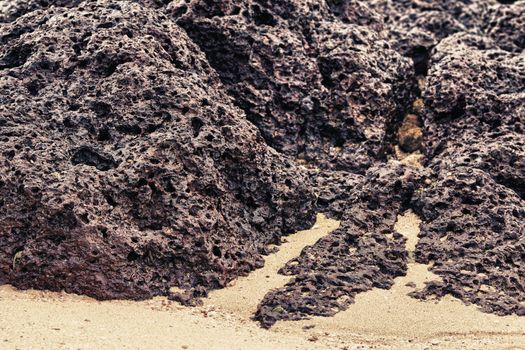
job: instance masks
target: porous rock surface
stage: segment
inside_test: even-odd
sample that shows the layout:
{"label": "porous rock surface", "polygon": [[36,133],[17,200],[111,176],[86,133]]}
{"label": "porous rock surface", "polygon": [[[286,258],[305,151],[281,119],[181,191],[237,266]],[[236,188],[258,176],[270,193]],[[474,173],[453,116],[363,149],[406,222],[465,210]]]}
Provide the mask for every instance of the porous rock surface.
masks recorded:
{"label": "porous rock surface", "polygon": [[442,280],[429,282],[424,289],[413,293],[417,298],[441,297],[448,294],[468,302],[478,304],[484,311],[493,312],[501,315],[512,314],[525,315],[525,301],[523,272],[525,267],[525,234],[524,230],[525,208],[525,201],[511,189],[498,183],[487,172],[474,168],[455,164],[454,169],[443,170],[430,187],[420,192],[415,205],[423,220],[416,256],[417,261],[426,264],[433,262],[432,271],[441,276]]}
{"label": "porous rock surface", "polygon": [[215,6],[206,6],[204,1],[195,0],[189,2],[173,2],[168,5],[168,11],[179,16],[178,22],[206,54],[211,65],[218,73],[236,104],[244,110],[248,119],[258,127],[267,143],[282,153],[302,159],[323,169],[343,170],[362,173],[378,159],[385,159],[394,132],[393,127],[408,107],[413,89],[413,73],[411,61],[391,49],[376,13],[369,10],[365,4],[357,1],[350,1],[344,4],[338,1],[256,1],[250,0],[213,2]]}
{"label": "porous rock surface", "polygon": [[[427,139],[428,167],[433,173],[432,184],[423,188],[414,199],[414,208],[423,220],[416,256],[420,263],[433,263],[431,270],[442,277],[442,281],[430,282],[424,289],[413,293],[417,298],[441,297],[448,294],[478,305],[485,311],[502,315],[511,314],[525,315],[524,245],[525,225],[524,217],[525,199],[525,98],[524,92],[525,68],[523,52],[519,52],[520,41],[511,40],[517,45],[512,48],[508,41],[516,34],[511,30],[505,40],[499,37],[508,28],[498,18],[489,23],[495,28],[485,36],[463,33],[454,34],[437,44],[430,61],[430,68],[426,86],[422,93],[425,101],[425,132]],[[492,13],[515,14],[510,23],[523,20],[523,1],[508,8],[502,6],[492,10]]]}
{"label": "porous rock surface", "polygon": [[137,4],[121,1],[84,2],[70,9],[56,7],[32,12],[2,27],[0,69],[1,98],[0,115],[2,154],[0,177],[0,283],[11,283],[20,288],[35,287],[81,293],[100,298],[143,298],[166,293],[173,284],[199,296],[208,289],[222,287],[230,280],[262,265],[267,244],[280,242],[280,236],[310,226],[314,216],[312,191],[292,162],[271,149],[225,93],[217,76],[199,49],[175,23],[165,15]]}
{"label": "porous rock surface", "polygon": [[415,170],[398,162],[394,161],[368,170],[365,184],[354,193],[355,197],[344,212],[340,228],[320,240],[315,245],[304,248],[300,256],[288,262],[279,272],[294,277],[283,287],[269,292],[262,301],[255,315],[264,327],[269,327],[279,320],[298,320],[312,315],[323,316],[331,316],[352,304],[356,294],[375,288],[387,289],[391,287],[396,277],[405,275],[407,267],[407,252],[405,248],[405,238],[393,230],[398,214],[410,199],[420,177]]}
{"label": "porous rock surface", "polygon": [[[102,298],[141,298],[168,293],[172,284],[188,291],[171,297],[186,303],[261,265],[269,243],[278,243],[282,235],[310,225],[315,209],[341,220],[341,227],[301,253],[280,270],[293,278],[283,287],[267,293],[254,317],[267,327],[280,320],[332,315],[352,303],[356,294],[374,288],[387,288],[408,269],[404,239],[392,229],[398,214],[410,207],[423,221],[415,258],[443,278],[412,294],[422,299],[452,295],[496,314],[524,314],[524,302],[525,100],[524,30],[525,1],[467,0],[281,0],[161,0],[105,1],[19,0],[0,3],[0,83],[7,94],[0,96],[0,140],[2,144],[0,182],[0,283],[82,293]],[[424,153],[423,168],[395,162],[397,145],[404,152]]]}
{"label": "porous rock surface", "polygon": [[[341,228],[303,251],[300,257],[291,261],[281,272],[294,277],[286,286],[268,293],[257,311],[256,318],[265,326],[270,326],[278,320],[306,318],[311,315],[328,316],[347,308],[356,293],[375,287],[389,288],[395,276],[404,274],[406,268],[403,241],[393,230],[396,214],[407,208],[413,209],[423,220],[416,258],[418,263],[430,264],[430,269],[442,278],[411,294],[422,299],[452,295],[466,302],[478,304],[484,312],[525,315],[523,306],[525,285],[523,263],[525,223],[523,219],[525,184],[525,137],[524,64],[522,31],[514,29],[523,19],[525,2],[519,0],[512,5],[477,1],[379,1],[370,1],[372,8],[383,15],[384,25],[374,24],[374,28],[389,28],[386,32],[392,47],[404,56],[412,58],[414,74],[418,75],[418,85],[413,94],[414,106],[402,123],[397,123],[400,149],[409,152],[420,150],[426,154],[425,169],[417,170],[410,183],[411,191],[400,198],[397,190],[391,190],[398,177],[391,174],[380,188],[369,187],[374,181],[373,172],[366,172],[356,186],[345,186],[350,190],[339,192],[342,181],[329,172],[326,181],[317,181],[321,203],[328,203],[326,211],[342,219]],[[385,217],[380,225],[370,224],[379,221],[369,217],[366,225],[355,225],[354,219],[368,211],[370,203],[365,193],[382,193],[378,218]],[[337,195],[327,196],[328,182]],[[373,236],[372,245],[363,237]],[[389,167],[384,162],[377,167]]]}

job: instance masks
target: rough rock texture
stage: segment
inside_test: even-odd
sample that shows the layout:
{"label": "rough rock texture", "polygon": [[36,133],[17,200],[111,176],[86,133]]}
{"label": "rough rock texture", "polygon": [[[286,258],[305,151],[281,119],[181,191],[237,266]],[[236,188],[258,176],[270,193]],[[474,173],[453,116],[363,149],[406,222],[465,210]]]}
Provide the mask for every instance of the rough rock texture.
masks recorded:
{"label": "rough rock texture", "polygon": [[[347,307],[357,293],[376,287],[387,288],[407,269],[404,239],[392,231],[397,213],[410,207],[424,219],[415,257],[444,279],[414,293],[420,299],[450,294],[497,314],[524,314],[525,153],[525,1],[455,0],[136,0],[130,1],[0,0],[0,88],[8,93],[0,95],[0,283],[83,293],[102,298],[142,298],[167,292],[173,284],[188,292],[171,296],[186,303],[261,265],[267,243],[279,243],[281,235],[309,226],[315,209],[342,220],[341,228],[305,250],[280,271],[294,277],[285,287],[269,292],[262,302],[255,317],[266,327],[278,320],[332,314]],[[405,156],[396,150],[425,153],[424,168],[407,167],[391,160]]]}
{"label": "rough rock texture", "polygon": [[413,74],[411,62],[390,49],[375,13],[359,2],[344,5],[337,1],[227,1],[213,2],[215,6],[206,6],[204,1],[194,0],[189,3],[173,2],[168,7],[168,11],[179,16],[178,22],[206,54],[211,65],[216,69],[236,104],[244,110],[249,120],[257,126],[268,143],[280,152],[297,157],[322,168],[342,170],[362,173],[377,159],[384,159],[394,132],[392,128],[407,108],[413,88]]}
{"label": "rough rock texture", "polygon": [[[499,20],[495,20],[487,36],[459,33],[441,41],[436,47],[430,60],[430,70],[424,91],[426,148],[429,158],[428,166],[434,174],[433,183],[422,190],[414,201],[414,208],[422,217],[423,225],[416,253],[419,263],[433,263],[432,271],[441,276],[443,282],[433,282],[413,295],[419,298],[439,297],[448,294],[478,305],[485,311],[500,314],[512,314],[525,315],[524,299],[525,281],[524,277],[525,191],[525,98],[524,90],[525,68],[523,56],[506,41],[497,37],[506,29]],[[522,2],[507,8],[500,7],[493,13],[518,14],[514,19],[522,17]],[[512,24],[516,22],[506,17]]]}
{"label": "rough rock texture", "polygon": [[11,283],[20,288],[32,287],[81,293],[100,298],[143,298],[166,293],[173,284],[201,295],[206,289],[222,287],[230,280],[263,264],[261,254],[267,251],[266,244],[279,243],[281,235],[310,226],[314,217],[312,192],[293,163],[267,146],[257,130],[232,103],[200,50],[172,20],[160,13],[129,2],[99,1],[86,3],[71,9],[57,7],[31,13],[1,27],[0,83],[3,93],[0,99],[0,139],[2,151],[0,178],[0,283]]}
{"label": "rough rock texture", "polygon": [[[85,0],[0,0],[0,23],[11,22],[24,15],[33,11],[41,9],[46,9],[50,7],[67,7],[69,8],[77,6]],[[132,2],[155,8],[161,8],[170,0],[129,0],[126,2]]]}
{"label": "rough rock texture", "polygon": [[[525,276],[523,262],[525,222],[523,218],[525,191],[525,123],[523,32],[517,28],[523,21],[523,1],[501,5],[497,2],[463,1],[446,2],[414,1],[372,1],[373,8],[383,15],[388,37],[397,52],[413,59],[414,73],[421,76],[415,95],[423,98],[414,100],[413,110],[419,117],[407,115],[398,132],[400,149],[409,152],[424,148],[427,168],[416,175],[414,194],[392,200],[398,205],[384,210],[395,217],[401,208],[400,200],[417,212],[424,221],[416,254],[418,263],[432,264],[432,271],[443,278],[443,282],[433,282],[412,296],[423,299],[450,294],[468,303],[475,303],[487,312],[524,315]],[[352,220],[365,210],[350,190],[340,195],[341,179],[337,173],[328,175],[325,181],[317,181],[329,212],[331,207],[343,221],[340,229],[311,247],[306,248],[298,259],[292,260],[281,272],[295,276],[285,287],[268,293],[257,311],[256,318],[266,327],[281,319],[299,319],[314,315],[328,316],[348,307],[356,293],[370,289],[373,281],[379,281],[377,286],[388,287],[396,275],[404,273],[403,247],[402,240],[393,245],[399,259],[381,271],[381,276],[371,272],[386,260],[381,258],[392,252],[392,244],[380,233],[388,229],[370,227],[363,229],[352,224]],[[356,250],[347,251],[354,241],[348,242],[349,232],[376,232],[372,250],[358,238]],[[369,187],[373,180],[368,175],[351,188],[360,193],[379,191]],[[396,176],[388,176],[383,186],[388,189],[396,180]],[[394,225],[386,219],[385,225]],[[423,175],[430,177],[422,182]]]}
{"label": "rough rock texture", "polygon": [[389,29],[388,36],[397,50],[404,55],[414,59],[416,73],[425,75],[428,68],[427,62],[433,47],[437,45],[442,39],[459,32],[470,32],[479,33],[489,7],[497,5],[498,1],[492,0],[485,1],[467,0],[444,0],[440,1],[426,0],[371,0],[369,3],[371,8],[383,15],[384,23]]}
{"label": "rough rock texture", "polygon": [[463,166],[456,166],[447,173],[442,172],[432,185],[421,192],[417,200],[416,209],[423,219],[419,241],[416,252],[417,261],[425,264],[433,262],[432,271],[441,276],[443,280],[429,283],[423,290],[412,293],[416,297],[425,299],[431,296],[441,297],[448,294],[478,305],[485,311],[504,315],[514,313],[525,316],[525,281],[523,273],[525,269],[525,201],[516,194],[513,190],[499,184],[484,171]]}
{"label": "rough rock texture", "polygon": [[497,1],[505,5],[499,6],[492,6],[484,13],[484,17],[480,24],[483,33],[494,41],[501,49],[517,53],[522,52],[525,48],[525,33],[523,29],[525,25],[525,1],[521,0],[515,1],[506,1]]}
{"label": "rough rock texture", "polygon": [[443,40],[435,49],[431,61],[431,68],[422,94],[425,102],[426,137],[429,142],[427,152],[432,156],[442,151],[448,141],[451,147],[456,147],[460,144],[459,139],[470,141],[467,143],[482,142],[487,138],[495,139],[501,136],[505,137],[525,133],[525,96],[523,92],[523,81],[525,81],[525,62],[522,54],[515,54],[499,49],[493,41],[484,37],[461,33]]}
{"label": "rough rock texture", "polygon": [[396,162],[369,169],[366,175],[366,182],[355,195],[355,200],[350,203],[341,220],[341,227],[312,246],[306,247],[299,257],[289,262],[278,272],[295,277],[283,287],[269,292],[261,302],[254,318],[265,327],[269,327],[279,320],[295,320],[314,315],[321,316],[331,316],[353,304],[355,294],[375,288],[391,288],[394,278],[405,274],[407,266],[407,252],[405,248],[405,238],[393,230],[397,215],[410,200],[419,177],[413,168]]}
{"label": "rough rock texture", "polygon": [[317,199],[317,210],[332,217],[340,220],[347,208],[351,206],[357,199],[366,181],[366,176],[343,171],[322,171],[318,169],[309,169],[308,173],[311,180],[311,184],[314,189],[314,193]]}

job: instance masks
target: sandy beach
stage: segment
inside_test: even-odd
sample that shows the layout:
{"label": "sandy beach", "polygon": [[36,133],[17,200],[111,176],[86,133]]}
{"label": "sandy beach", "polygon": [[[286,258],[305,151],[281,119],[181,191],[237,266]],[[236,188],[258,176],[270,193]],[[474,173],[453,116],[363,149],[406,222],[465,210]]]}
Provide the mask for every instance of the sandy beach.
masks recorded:
{"label": "sandy beach", "polygon": [[[475,306],[467,306],[451,297],[437,302],[421,302],[405,295],[412,290],[412,282],[419,288],[426,281],[436,278],[424,265],[411,263],[407,275],[396,279],[394,287],[389,290],[375,289],[357,296],[356,301],[348,310],[330,318],[318,317],[303,321],[279,322],[270,330],[261,329],[251,318],[259,301],[268,290],[284,285],[290,277],[277,275],[277,270],[286,262],[299,254],[303,247],[311,244],[338,227],[339,223],[319,215],[316,223],[310,230],[302,231],[288,237],[277,253],[267,257],[265,267],[239,279],[223,290],[214,291],[201,307],[187,308],[160,297],[141,302],[121,301],[100,302],[83,296],[29,290],[20,292],[9,286],[0,286],[0,349],[7,349],[225,349],[504,349],[509,350],[525,349],[525,319],[513,316],[501,317],[480,312]],[[411,250],[417,241],[420,220],[410,211],[398,218],[396,230],[407,237],[407,250]]]}

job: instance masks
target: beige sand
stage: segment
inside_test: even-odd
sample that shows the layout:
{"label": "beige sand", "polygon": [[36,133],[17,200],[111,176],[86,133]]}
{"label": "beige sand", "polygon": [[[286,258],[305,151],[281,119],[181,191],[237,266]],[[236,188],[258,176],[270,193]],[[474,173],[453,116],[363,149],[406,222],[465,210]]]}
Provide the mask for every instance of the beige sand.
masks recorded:
{"label": "beige sand", "polygon": [[[479,312],[474,306],[466,306],[452,298],[437,302],[420,302],[405,295],[412,289],[404,285],[411,281],[420,286],[427,280],[435,278],[424,265],[411,263],[407,276],[398,279],[391,290],[374,290],[358,296],[354,305],[332,318],[314,318],[310,320],[294,322],[280,322],[270,331],[260,329],[250,318],[259,301],[268,290],[285,284],[289,278],[275,274],[277,270],[290,259],[298,255],[304,246],[311,244],[337,227],[338,223],[320,216],[316,224],[311,230],[300,232],[289,237],[278,253],[267,257],[265,267],[239,280],[227,289],[213,292],[202,308],[186,308],[159,298],[143,302],[116,301],[100,302],[81,296],[35,291],[17,291],[8,286],[0,287],[0,349],[246,349],[506,349],[525,349],[525,318],[513,317],[500,317]],[[396,230],[408,237],[407,248],[413,251],[419,229],[419,219],[409,212],[399,218]],[[302,326],[316,326],[306,330]]]}

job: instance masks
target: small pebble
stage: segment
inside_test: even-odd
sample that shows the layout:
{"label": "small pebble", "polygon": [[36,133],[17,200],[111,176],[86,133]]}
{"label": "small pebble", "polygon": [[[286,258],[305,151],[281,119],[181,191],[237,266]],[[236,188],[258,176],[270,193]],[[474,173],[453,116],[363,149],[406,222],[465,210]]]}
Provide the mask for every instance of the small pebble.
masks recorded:
{"label": "small pebble", "polygon": [[319,337],[316,335],[311,335],[308,339],[308,341],[314,342],[319,340]]}

